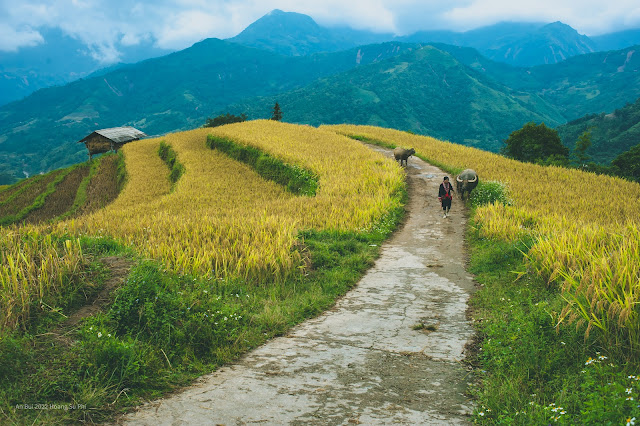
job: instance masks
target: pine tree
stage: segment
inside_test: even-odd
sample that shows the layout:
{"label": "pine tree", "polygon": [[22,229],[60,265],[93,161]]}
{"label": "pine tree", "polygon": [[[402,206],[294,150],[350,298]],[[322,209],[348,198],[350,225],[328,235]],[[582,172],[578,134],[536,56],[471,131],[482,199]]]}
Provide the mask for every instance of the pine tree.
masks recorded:
{"label": "pine tree", "polygon": [[271,120],[280,121],[282,120],[282,112],[278,103],[277,101],[274,106],[272,115]]}

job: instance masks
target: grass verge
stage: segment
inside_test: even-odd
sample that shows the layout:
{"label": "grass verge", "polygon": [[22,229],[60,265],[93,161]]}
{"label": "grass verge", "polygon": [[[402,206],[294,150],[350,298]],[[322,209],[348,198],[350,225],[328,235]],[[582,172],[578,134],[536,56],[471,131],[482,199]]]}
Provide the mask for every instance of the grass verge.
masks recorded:
{"label": "grass verge", "polygon": [[518,424],[522,425],[573,424],[628,424],[634,417],[640,420],[638,364],[626,363],[612,358],[607,349],[584,337],[584,331],[575,327],[556,327],[559,313],[566,304],[559,289],[548,285],[538,276],[528,271],[523,256],[531,245],[531,241],[508,243],[485,239],[471,226],[467,238],[471,251],[470,271],[482,287],[471,299],[471,312],[478,335],[475,353],[471,360],[477,367],[477,383],[471,390],[477,404],[473,419],[477,424]]}

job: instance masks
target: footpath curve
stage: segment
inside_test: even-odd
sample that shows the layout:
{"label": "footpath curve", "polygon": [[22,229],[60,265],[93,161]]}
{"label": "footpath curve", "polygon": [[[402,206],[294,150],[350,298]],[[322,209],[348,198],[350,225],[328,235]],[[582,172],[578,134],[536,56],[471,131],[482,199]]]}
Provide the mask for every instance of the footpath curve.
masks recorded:
{"label": "footpath curve", "polygon": [[[335,307],[316,318],[296,326],[285,336],[273,339],[242,357],[238,362],[203,377],[180,393],[140,406],[138,410],[118,419],[118,424],[156,425],[209,424],[215,425],[286,424],[409,424],[413,425],[452,424],[468,424],[473,405],[464,394],[469,376],[463,362],[465,345],[475,333],[466,318],[467,302],[474,288],[473,279],[465,270],[466,253],[463,240],[466,221],[461,203],[455,196],[450,216],[444,219],[437,198],[438,186],[446,173],[412,156],[407,169],[410,196],[406,223],[383,245],[381,256],[353,290],[339,300]],[[371,147],[390,157],[389,151]],[[424,324],[427,328],[415,329],[417,324]]]}

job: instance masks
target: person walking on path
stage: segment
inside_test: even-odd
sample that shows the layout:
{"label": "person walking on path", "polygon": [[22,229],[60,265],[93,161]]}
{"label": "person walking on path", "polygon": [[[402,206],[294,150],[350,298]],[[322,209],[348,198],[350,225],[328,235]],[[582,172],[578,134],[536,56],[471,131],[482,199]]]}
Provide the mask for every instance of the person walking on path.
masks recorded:
{"label": "person walking on path", "polygon": [[438,198],[441,202],[444,213],[443,218],[447,218],[450,210],[452,201],[452,197],[451,193],[453,190],[451,183],[449,181],[449,177],[445,176],[442,183],[440,184]]}

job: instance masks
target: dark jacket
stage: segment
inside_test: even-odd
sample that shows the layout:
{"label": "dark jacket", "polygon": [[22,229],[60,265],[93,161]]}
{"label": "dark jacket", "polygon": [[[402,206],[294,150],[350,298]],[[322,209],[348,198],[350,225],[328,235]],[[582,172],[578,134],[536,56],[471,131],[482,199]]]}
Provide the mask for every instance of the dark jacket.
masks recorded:
{"label": "dark jacket", "polygon": [[[441,183],[439,188],[439,192],[438,197],[443,197],[447,192],[444,187],[444,185],[445,184]],[[454,192],[453,187],[454,186],[450,183],[449,182],[450,192],[453,192]],[[451,195],[450,193],[448,194]]]}

